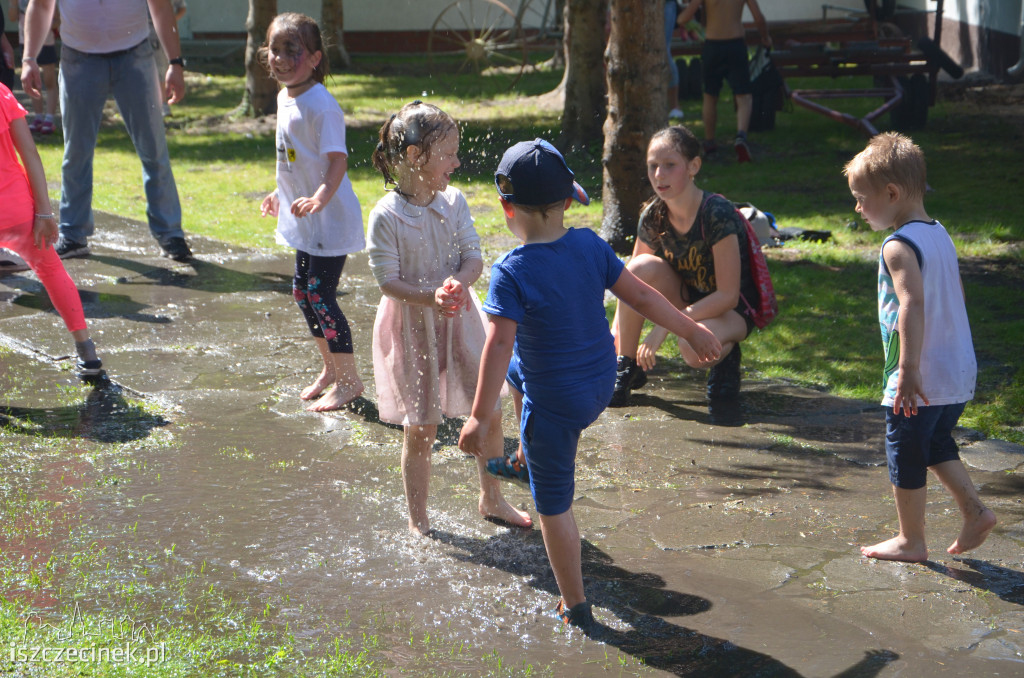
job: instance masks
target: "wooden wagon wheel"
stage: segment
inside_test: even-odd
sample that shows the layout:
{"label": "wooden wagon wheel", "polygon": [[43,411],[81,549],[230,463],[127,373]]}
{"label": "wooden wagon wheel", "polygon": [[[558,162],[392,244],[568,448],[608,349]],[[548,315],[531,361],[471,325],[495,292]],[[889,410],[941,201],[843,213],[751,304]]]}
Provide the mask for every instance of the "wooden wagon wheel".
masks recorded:
{"label": "wooden wagon wheel", "polygon": [[431,28],[428,38],[428,50],[431,72],[441,78],[451,70],[445,68],[445,55],[455,55],[458,62],[456,73],[461,74],[471,69],[481,75],[504,72],[512,76],[511,88],[518,82],[527,63],[527,50],[518,16],[502,0],[455,0],[441,11]]}

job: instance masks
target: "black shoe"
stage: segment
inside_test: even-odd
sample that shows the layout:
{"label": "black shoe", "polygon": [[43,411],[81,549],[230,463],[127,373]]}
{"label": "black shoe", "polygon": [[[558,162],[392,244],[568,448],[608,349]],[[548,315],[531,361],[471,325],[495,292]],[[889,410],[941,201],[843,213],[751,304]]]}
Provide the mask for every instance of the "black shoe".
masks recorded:
{"label": "black shoe", "polygon": [[179,262],[184,262],[193,258],[192,251],[184,238],[180,237],[175,237],[161,244],[163,251],[163,256]]}
{"label": "black shoe", "polygon": [[87,361],[79,361],[76,365],[77,373],[79,378],[86,383],[90,383],[105,376],[105,373],[102,366],[102,361],[98,359]]}
{"label": "black shoe", "polygon": [[628,405],[630,391],[642,387],[647,381],[647,376],[645,371],[637,365],[635,359],[625,356],[618,356],[615,385],[609,407],[624,407]]}
{"label": "black shoe", "polygon": [[592,629],[595,624],[591,603],[584,601],[570,608],[566,608],[564,600],[560,600],[555,611],[556,615],[564,624],[575,626],[585,631]]}
{"label": "black shoe", "polygon": [[736,343],[731,351],[724,359],[709,370],[706,393],[708,400],[731,400],[737,398],[739,394],[741,377],[740,371],[741,357],[740,343]]}
{"label": "black shoe", "polygon": [[61,235],[55,247],[56,252],[61,259],[65,259],[79,257],[84,257],[89,255],[90,251],[87,244],[75,242],[68,239]]}

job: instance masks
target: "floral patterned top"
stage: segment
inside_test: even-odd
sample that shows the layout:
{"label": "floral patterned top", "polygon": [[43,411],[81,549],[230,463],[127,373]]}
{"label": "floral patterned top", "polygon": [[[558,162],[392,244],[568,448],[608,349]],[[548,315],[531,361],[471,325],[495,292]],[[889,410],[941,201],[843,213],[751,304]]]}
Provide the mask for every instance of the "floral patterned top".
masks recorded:
{"label": "floral patterned top", "polygon": [[[655,254],[666,261],[680,274],[688,299],[692,303],[717,290],[712,247],[731,234],[738,237],[741,262],[741,294],[753,302],[760,298],[750,272],[746,227],[732,202],[719,195],[705,191],[697,217],[687,232],[681,234],[670,226],[666,204],[659,200],[649,205],[641,214],[637,237],[654,250]],[[745,306],[742,299],[736,309],[745,317]]]}

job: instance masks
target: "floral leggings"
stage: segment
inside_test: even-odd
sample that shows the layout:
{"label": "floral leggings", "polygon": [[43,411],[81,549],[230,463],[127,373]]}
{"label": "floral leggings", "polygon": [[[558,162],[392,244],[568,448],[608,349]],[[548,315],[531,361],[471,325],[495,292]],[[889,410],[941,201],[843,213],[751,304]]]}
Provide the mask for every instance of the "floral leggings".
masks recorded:
{"label": "floral leggings", "polygon": [[312,336],[326,339],[330,353],[353,353],[353,347],[350,327],[336,300],[337,287],[347,256],[327,257],[318,257],[297,249],[295,263],[295,274],[293,280],[293,296],[304,316]]}

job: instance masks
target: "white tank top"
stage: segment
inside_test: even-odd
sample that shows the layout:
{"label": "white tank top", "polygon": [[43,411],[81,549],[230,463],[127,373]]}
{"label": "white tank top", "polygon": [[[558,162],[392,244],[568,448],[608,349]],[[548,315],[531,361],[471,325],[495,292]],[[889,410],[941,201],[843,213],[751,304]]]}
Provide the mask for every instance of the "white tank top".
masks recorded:
{"label": "white tank top", "polygon": [[91,54],[117,52],[136,46],[149,36],[148,19],[149,15],[147,0],[58,0],[61,22],[60,30],[62,42],[75,50]]}
{"label": "white tank top", "polygon": [[[904,225],[887,238],[882,246],[894,239],[907,243],[916,252],[922,275],[925,319],[920,366],[923,390],[931,406],[963,403],[973,399],[977,370],[976,359],[960,279],[956,250],[947,232],[939,222],[912,221]],[[882,405],[893,406],[899,370],[899,340],[898,331],[899,302],[884,258],[880,256],[878,283],[879,320],[885,349],[884,389]]]}

